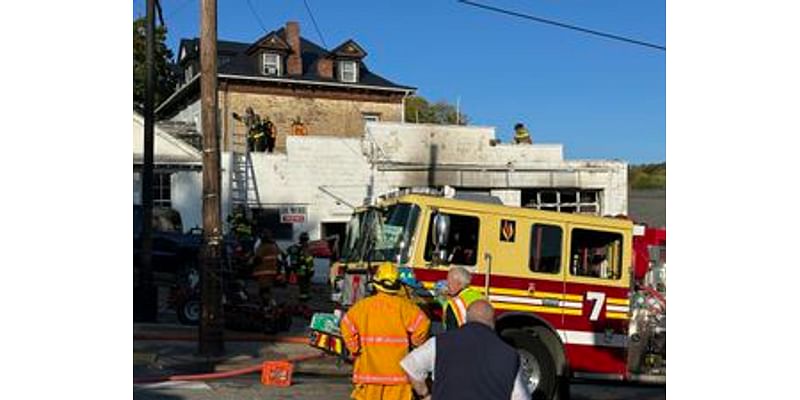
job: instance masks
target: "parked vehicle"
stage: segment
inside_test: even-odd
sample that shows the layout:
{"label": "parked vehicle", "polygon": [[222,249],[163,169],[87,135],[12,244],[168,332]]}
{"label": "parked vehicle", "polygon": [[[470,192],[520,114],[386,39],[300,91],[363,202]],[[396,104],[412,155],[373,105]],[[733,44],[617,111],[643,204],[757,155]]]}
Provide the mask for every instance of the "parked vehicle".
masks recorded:
{"label": "parked vehicle", "polygon": [[344,310],[366,294],[372,268],[385,261],[397,262],[406,273],[410,297],[428,311],[433,320],[440,319],[441,309],[433,298],[436,281],[445,280],[449,267],[459,265],[472,272],[472,287],[487,296],[497,311],[497,332],[520,352],[531,392],[548,399],[568,397],[569,380],[579,378],[621,381],[666,382],[666,326],[665,231],[639,227],[627,219],[554,212],[492,204],[497,202],[466,201],[430,194],[402,194],[379,201],[377,205],[358,209],[348,229],[343,256],[332,271],[334,298]]}
{"label": "parked vehicle", "polygon": [[[180,214],[174,209],[163,207],[154,207],[152,220],[153,228],[152,238],[153,242],[152,259],[153,272],[175,274],[185,274],[188,270],[197,269],[199,252],[202,241],[202,233],[198,230],[192,230],[184,232]],[[139,205],[134,205],[133,214],[133,234],[134,268],[138,269],[141,261],[143,218],[143,208]]]}

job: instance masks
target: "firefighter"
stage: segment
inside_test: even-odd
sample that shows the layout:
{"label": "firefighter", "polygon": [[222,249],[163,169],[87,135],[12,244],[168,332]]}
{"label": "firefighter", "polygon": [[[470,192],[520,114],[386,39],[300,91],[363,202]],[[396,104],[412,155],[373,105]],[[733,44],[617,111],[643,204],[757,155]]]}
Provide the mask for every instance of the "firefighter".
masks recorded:
{"label": "firefighter", "polygon": [[515,132],[514,136],[514,140],[515,144],[532,144],[531,136],[529,132],[525,126],[521,123],[517,123],[514,127]]}
{"label": "firefighter", "polygon": [[469,287],[471,280],[471,276],[469,271],[462,267],[455,266],[448,270],[446,292],[446,301],[443,302],[443,321],[446,330],[452,330],[464,325],[466,318],[466,310],[473,302],[485,298],[482,294],[476,290]]}
{"label": "firefighter", "polygon": [[427,340],[430,321],[422,310],[400,294],[402,285],[398,279],[399,275],[397,267],[389,262],[379,265],[372,282],[378,293],[359,301],[345,314],[340,324],[342,336],[349,351],[355,358],[352,380],[355,386],[351,398],[359,400],[388,399],[397,400],[412,400],[412,388],[408,378],[399,364],[409,351],[410,346],[418,346]]}
{"label": "firefighter", "polygon": [[251,265],[254,266],[252,274],[259,286],[259,294],[265,305],[271,304],[271,290],[278,272],[278,260],[281,250],[275,242],[270,231],[266,229],[261,232],[259,243],[250,261]]}
{"label": "firefighter", "polygon": [[309,250],[309,236],[307,232],[302,232],[299,238],[299,242],[289,247],[287,251],[289,258],[290,274],[296,275],[300,293],[299,298],[300,301],[308,301],[310,298],[310,283],[314,273],[313,257]]}
{"label": "firefighter", "polygon": [[238,121],[246,125],[247,133],[247,143],[248,151],[253,151],[255,146],[255,140],[256,132],[257,128],[260,123],[260,117],[254,111],[252,107],[247,107],[244,116],[238,114],[234,112],[233,114],[233,118]]}
{"label": "firefighter", "polygon": [[236,209],[233,213],[229,214],[227,221],[230,227],[230,231],[238,241],[245,241],[251,239],[252,233],[252,228],[250,222],[249,222],[241,209]]}
{"label": "firefighter", "polygon": [[267,132],[266,121],[257,116],[256,124],[250,129],[248,138],[252,143],[251,150],[258,152],[265,152],[267,145]]}
{"label": "firefighter", "polygon": [[275,126],[273,122],[267,116],[264,121],[264,131],[266,135],[265,138],[265,148],[268,153],[272,153],[274,150],[277,138],[277,131]]}

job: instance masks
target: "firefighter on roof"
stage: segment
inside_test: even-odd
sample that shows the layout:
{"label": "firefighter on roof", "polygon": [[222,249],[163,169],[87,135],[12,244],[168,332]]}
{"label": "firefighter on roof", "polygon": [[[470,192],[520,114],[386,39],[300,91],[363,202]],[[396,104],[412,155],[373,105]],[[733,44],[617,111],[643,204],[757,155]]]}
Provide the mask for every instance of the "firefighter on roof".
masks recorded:
{"label": "firefighter on roof", "polygon": [[531,136],[529,132],[525,126],[521,123],[517,123],[514,127],[515,132],[514,136],[514,140],[515,144],[532,144]]}

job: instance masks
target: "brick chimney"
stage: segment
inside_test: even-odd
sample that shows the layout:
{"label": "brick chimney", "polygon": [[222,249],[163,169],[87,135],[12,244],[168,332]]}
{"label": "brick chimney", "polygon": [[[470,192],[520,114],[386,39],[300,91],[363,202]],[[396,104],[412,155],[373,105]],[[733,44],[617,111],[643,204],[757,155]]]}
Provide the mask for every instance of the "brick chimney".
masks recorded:
{"label": "brick chimney", "polygon": [[321,78],[332,79],[333,77],[333,59],[326,57],[320,57],[317,62],[317,73]]}
{"label": "brick chimney", "polygon": [[287,59],[287,73],[291,76],[299,76],[303,74],[303,70],[300,43],[300,31],[298,22],[294,21],[289,21],[286,23],[285,32],[286,40],[291,48],[291,53]]}

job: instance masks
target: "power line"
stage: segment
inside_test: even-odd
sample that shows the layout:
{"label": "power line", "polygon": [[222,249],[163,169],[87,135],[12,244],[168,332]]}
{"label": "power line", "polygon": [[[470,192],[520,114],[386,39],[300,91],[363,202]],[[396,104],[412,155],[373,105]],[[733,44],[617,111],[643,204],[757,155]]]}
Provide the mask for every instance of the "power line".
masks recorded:
{"label": "power line", "polygon": [[251,12],[257,20],[263,31],[266,33],[268,32],[260,17],[259,17],[250,0],[247,0],[248,7],[250,8]]}
{"label": "power line", "polygon": [[159,19],[161,26],[165,26],[163,12],[160,3],[160,1],[156,0],[155,3],[155,5]]}
{"label": "power line", "polygon": [[311,10],[307,1],[308,0],[304,0],[305,7],[306,7],[311,19],[314,26],[325,48],[327,49],[328,47],[320,30],[317,23],[312,11]]}
{"label": "power line", "polygon": [[468,0],[458,0],[458,2],[468,5],[500,13],[514,16],[560,27],[607,38],[656,49],[666,51],[664,46],[628,38],[616,35],[593,30],[535,16],[516,12],[482,4],[473,2]]}

